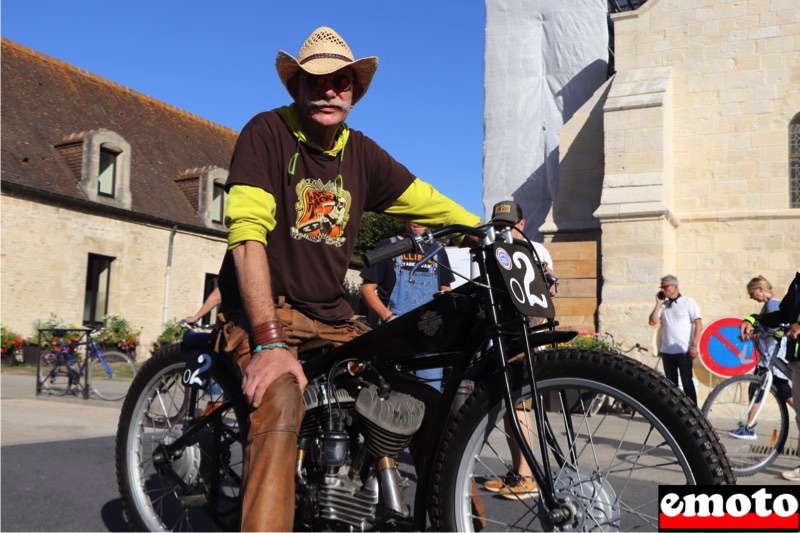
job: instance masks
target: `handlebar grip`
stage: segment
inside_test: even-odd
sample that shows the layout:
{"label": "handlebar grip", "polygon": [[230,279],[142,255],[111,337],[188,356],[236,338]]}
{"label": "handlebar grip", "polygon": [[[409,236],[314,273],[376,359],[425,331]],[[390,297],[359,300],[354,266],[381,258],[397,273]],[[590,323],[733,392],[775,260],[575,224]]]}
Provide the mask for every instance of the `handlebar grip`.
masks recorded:
{"label": "handlebar grip", "polygon": [[368,268],[379,262],[388,259],[410,252],[414,251],[415,247],[415,241],[411,238],[403,238],[378,249],[367,252],[362,256],[364,263]]}

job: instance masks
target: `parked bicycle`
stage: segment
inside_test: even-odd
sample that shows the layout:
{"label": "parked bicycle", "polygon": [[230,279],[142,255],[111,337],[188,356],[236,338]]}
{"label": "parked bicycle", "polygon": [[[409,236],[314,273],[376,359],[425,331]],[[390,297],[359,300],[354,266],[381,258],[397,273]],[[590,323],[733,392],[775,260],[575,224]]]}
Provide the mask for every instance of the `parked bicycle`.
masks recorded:
{"label": "parked bicycle", "polygon": [[[101,352],[92,335],[97,329],[88,328],[79,330],[51,330],[57,343],[52,349],[39,354],[37,393],[44,391],[52,395],[61,396],[69,392],[82,394],[86,399],[91,391],[98,397],[105,400],[119,400],[127,394],[128,389],[136,374],[136,366],[127,354],[116,350]],[[80,333],[78,338],[70,341],[64,340],[71,331]]]}
{"label": "parked bicycle", "polygon": [[[778,341],[770,351],[768,347],[768,337],[774,335],[755,324],[755,347],[759,361],[755,373],[731,377],[717,385],[711,392],[702,407],[702,411],[724,442],[732,470],[739,475],[748,476],[764,470],[782,453],[790,430],[790,419],[787,402],[791,397],[791,382],[785,387],[776,387],[774,380],[776,369],[789,380],[791,375],[786,361],[778,357],[782,343]],[[778,329],[785,333],[787,325]]]}
{"label": "parked bicycle", "polygon": [[[658,530],[658,484],[733,484],[734,478],[717,435],[690,400],[663,376],[630,357],[601,349],[560,347],[534,352],[534,347],[567,343],[577,333],[556,330],[555,311],[532,247],[524,241],[512,241],[508,230],[490,224],[482,227],[450,226],[419,236],[410,236],[364,257],[369,264],[431,245],[421,265],[445,245],[439,239],[467,234],[477,235],[483,242],[470,252],[481,273],[477,278],[337,348],[310,342],[300,348],[299,358],[309,382],[304,394],[305,414],[299,436],[296,463],[295,530],[327,531],[406,530],[425,531],[428,519],[433,529],[449,531],[500,530]],[[249,414],[237,369],[231,358],[214,354],[209,336],[192,336],[180,350],[170,347],[147,361],[137,376],[122,407],[116,442],[117,481],[128,522],[134,530],[208,530],[238,528],[243,450]],[[511,469],[504,422],[506,418],[538,485],[537,491],[508,500],[484,489],[483,481],[502,478]],[[584,392],[605,394],[630,406],[630,413],[589,417],[589,404],[579,402]],[[441,395],[411,374],[417,369],[448,367]],[[409,447],[416,467],[416,493],[406,494],[411,483],[397,467],[398,455]],[[451,411],[460,383],[466,378],[476,385],[455,415]],[[530,406],[525,422],[505,414]],[[529,326],[529,316],[545,318],[545,325]]]}

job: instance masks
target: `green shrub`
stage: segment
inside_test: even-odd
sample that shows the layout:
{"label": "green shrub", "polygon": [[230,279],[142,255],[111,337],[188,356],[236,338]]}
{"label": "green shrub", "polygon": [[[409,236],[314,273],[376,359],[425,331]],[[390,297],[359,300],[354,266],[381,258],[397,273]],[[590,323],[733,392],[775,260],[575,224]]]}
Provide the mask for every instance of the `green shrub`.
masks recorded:
{"label": "green shrub", "polygon": [[590,348],[611,351],[616,351],[616,349],[607,337],[600,335],[602,334],[594,333],[582,332],[567,345],[571,347]]}
{"label": "green shrub", "polygon": [[181,320],[173,320],[165,324],[161,333],[154,342],[151,351],[154,350],[160,346],[179,342],[182,338],[186,328],[181,326]]}

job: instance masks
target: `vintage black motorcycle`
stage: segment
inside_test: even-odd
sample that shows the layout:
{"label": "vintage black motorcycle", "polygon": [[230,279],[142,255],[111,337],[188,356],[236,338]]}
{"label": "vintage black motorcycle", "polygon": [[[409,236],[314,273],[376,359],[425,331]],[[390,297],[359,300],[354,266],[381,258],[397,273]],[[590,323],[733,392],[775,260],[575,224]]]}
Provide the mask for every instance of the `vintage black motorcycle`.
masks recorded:
{"label": "vintage black motorcycle", "polygon": [[[556,330],[555,311],[531,243],[511,239],[509,228],[490,223],[481,227],[452,226],[403,240],[364,256],[368,264],[410,251],[424,243],[434,246],[423,262],[433,256],[447,238],[471,233],[483,242],[470,251],[480,273],[475,279],[340,347],[309,346],[299,354],[310,384],[304,392],[305,410],[296,459],[296,530],[331,531],[424,530],[430,527],[444,531],[513,530],[656,530],[658,526],[658,484],[731,484],[735,481],[721,443],[703,416],[681,391],[653,369],[620,354],[565,345],[576,333]],[[232,361],[211,352],[208,334],[195,334],[159,352],[141,368],[123,404],[115,446],[118,483],[128,521],[135,530],[230,530],[238,528],[242,461],[249,409],[241,394],[239,377]],[[510,441],[516,442],[533,472],[539,491],[508,497],[486,490],[485,481],[511,479]],[[410,374],[414,369],[446,368],[443,392],[439,393]],[[600,397],[628,406],[623,412],[596,410],[594,404]],[[475,386],[465,401],[458,396],[468,384]]]}

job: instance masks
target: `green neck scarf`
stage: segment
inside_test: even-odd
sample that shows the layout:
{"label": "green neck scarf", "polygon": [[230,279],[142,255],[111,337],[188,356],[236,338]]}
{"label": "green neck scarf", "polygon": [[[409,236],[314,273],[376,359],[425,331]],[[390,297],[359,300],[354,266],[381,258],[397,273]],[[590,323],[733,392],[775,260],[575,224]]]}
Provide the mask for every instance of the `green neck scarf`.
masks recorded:
{"label": "green neck scarf", "polygon": [[301,142],[312,148],[332,157],[339,156],[339,164],[337,174],[334,181],[337,194],[340,194],[343,189],[343,178],[341,174],[341,167],[344,155],[344,149],[349,137],[349,129],[345,123],[341,123],[333,149],[329,150],[325,150],[307,136],[302,127],[295,103],[289,106],[285,106],[275,109],[297,140],[297,144],[295,152],[290,161],[287,171],[289,176],[293,176],[295,172],[296,162],[299,155],[299,145]]}
{"label": "green neck scarf", "polygon": [[339,155],[344,149],[349,137],[349,127],[344,123],[340,124],[335,144],[331,150],[325,150],[307,136],[303,129],[297,112],[296,103],[289,106],[285,106],[275,109],[297,140],[316,150],[332,157]]}

